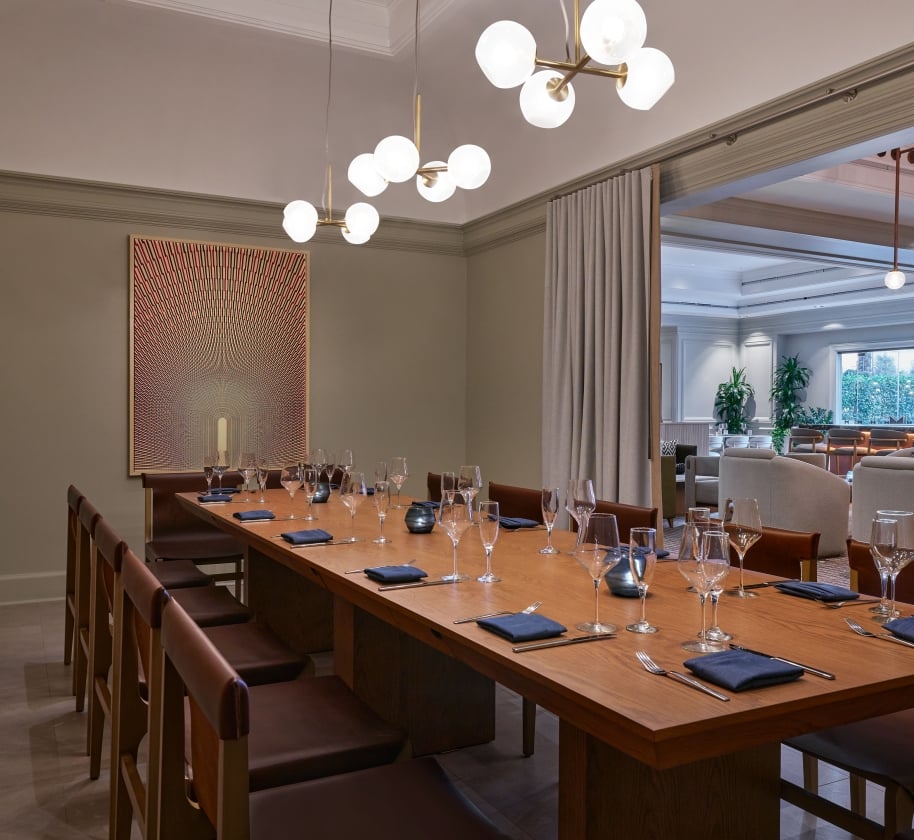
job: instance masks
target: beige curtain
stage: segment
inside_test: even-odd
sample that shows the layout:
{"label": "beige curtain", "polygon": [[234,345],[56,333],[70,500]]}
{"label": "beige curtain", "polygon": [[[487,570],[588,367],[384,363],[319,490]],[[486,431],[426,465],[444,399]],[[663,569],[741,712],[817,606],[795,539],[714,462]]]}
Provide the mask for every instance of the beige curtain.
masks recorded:
{"label": "beige curtain", "polygon": [[658,225],[652,223],[652,171],[648,168],[614,178],[550,202],[547,211],[543,416],[543,478],[547,485],[565,489],[569,478],[593,478],[597,498],[645,506],[651,503],[651,450],[654,443],[652,397],[658,391],[653,386],[651,341],[652,305],[651,261],[652,235],[659,237]]}

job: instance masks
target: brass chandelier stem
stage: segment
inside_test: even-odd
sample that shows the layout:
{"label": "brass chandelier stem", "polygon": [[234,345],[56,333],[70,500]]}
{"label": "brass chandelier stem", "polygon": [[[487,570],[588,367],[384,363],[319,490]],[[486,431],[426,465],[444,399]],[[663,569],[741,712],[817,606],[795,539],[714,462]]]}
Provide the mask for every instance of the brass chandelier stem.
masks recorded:
{"label": "brass chandelier stem", "polygon": [[894,219],[894,241],[893,270],[898,271],[898,253],[899,231],[900,191],[900,171],[902,151],[899,147],[893,150],[892,154],[895,159],[895,196]]}

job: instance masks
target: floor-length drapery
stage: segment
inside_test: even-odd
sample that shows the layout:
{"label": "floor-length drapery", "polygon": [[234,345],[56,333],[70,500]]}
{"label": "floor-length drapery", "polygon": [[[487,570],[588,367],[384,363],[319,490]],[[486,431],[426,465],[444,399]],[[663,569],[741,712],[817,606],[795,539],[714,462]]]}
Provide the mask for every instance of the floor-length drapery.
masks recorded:
{"label": "floor-length drapery", "polygon": [[651,504],[650,453],[652,437],[650,338],[651,306],[652,172],[650,168],[628,173],[552,201],[547,208],[547,221],[543,396],[543,478],[546,485],[564,489],[569,478],[593,478],[597,498],[642,505]]}

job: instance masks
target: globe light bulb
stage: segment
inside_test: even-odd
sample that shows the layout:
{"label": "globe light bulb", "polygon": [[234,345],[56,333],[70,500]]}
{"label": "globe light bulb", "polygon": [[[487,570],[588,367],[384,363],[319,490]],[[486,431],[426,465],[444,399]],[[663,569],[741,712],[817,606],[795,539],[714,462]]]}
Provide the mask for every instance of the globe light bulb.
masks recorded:
{"label": "globe light bulb", "polygon": [[905,274],[896,268],[885,275],[884,282],[887,287],[892,290],[897,290],[903,287],[906,281]]}
{"label": "globe light bulb", "polygon": [[378,212],[372,205],[364,202],[359,202],[350,206],[346,212],[345,217],[346,228],[352,236],[359,238],[365,235],[366,241],[377,230],[380,220]]}
{"label": "globe light bulb", "polygon": [[588,55],[597,62],[609,65],[617,65],[627,61],[628,57],[643,46],[647,31],[647,23],[643,10],[635,0],[594,0],[581,17],[580,31],[581,43]]}
{"label": "globe light bulb", "polygon": [[287,234],[293,241],[301,243],[309,240],[315,235],[318,219],[318,212],[311,203],[303,200],[294,200],[286,205],[284,209],[283,228]]}
{"label": "globe light bulb", "polygon": [[491,170],[491,162],[488,153],[478,145],[470,144],[464,144],[454,149],[449,156],[447,164],[450,177],[457,186],[463,189],[475,189],[483,185],[489,177]]}
{"label": "globe light bulb", "polygon": [[[443,202],[453,195],[457,186],[447,170],[424,174],[420,173],[416,177],[416,184],[417,190],[422,197],[431,202],[436,203]],[[442,167],[446,165],[443,161],[430,161],[424,167]]]}
{"label": "globe light bulb", "polygon": [[624,103],[633,109],[648,110],[653,107],[672,85],[675,80],[675,73],[671,60],[662,51],[652,48],[642,48],[626,60],[628,74],[626,79],[617,80],[617,92]]}
{"label": "globe light bulb", "polygon": [[347,173],[348,180],[361,192],[368,197],[373,197],[379,195],[386,189],[388,182],[377,170],[374,159],[374,155],[370,153],[364,153],[355,157],[350,164]]}
{"label": "globe light bulb", "polygon": [[536,43],[530,31],[514,21],[502,20],[492,24],[484,30],[477,42],[475,53],[478,64],[488,80],[496,87],[504,89],[515,87],[523,83],[533,72],[535,67]]}
{"label": "globe light bulb", "polygon": [[405,137],[398,135],[391,135],[380,141],[374,150],[374,164],[379,174],[389,182],[404,182],[410,179],[416,172],[419,166],[420,158],[418,150],[412,141]]}
{"label": "globe light bulb", "polygon": [[340,230],[344,239],[351,244],[359,245],[364,244],[370,239],[370,235],[364,234],[360,235],[356,235],[344,228]]}
{"label": "globe light bulb", "polygon": [[525,119],[533,125],[543,128],[554,128],[563,124],[570,116],[574,108],[575,97],[572,85],[568,84],[562,91],[564,98],[555,95],[550,89],[550,83],[557,84],[563,78],[561,74],[552,70],[544,70],[534,74],[523,85],[520,95],[520,106]]}

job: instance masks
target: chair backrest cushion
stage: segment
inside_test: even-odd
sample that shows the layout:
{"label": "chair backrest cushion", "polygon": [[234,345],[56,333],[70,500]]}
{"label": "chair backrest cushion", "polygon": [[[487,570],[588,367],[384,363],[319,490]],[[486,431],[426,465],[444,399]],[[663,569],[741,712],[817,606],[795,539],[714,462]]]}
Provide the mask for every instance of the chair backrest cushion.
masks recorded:
{"label": "chair backrest cushion", "polygon": [[488,499],[499,502],[499,512],[501,516],[525,518],[542,522],[542,491],[538,489],[525,488],[511,485],[495,483],[490,481],[488,487]]}

